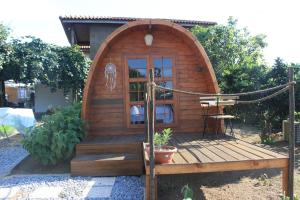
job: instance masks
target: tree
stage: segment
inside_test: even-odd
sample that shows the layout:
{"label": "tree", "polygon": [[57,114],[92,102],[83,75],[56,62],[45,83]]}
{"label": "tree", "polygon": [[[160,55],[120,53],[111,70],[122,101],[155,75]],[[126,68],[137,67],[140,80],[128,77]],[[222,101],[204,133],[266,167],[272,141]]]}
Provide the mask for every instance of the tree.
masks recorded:
{"label": "tree", "polygon": [[[51,52],[52,46],[45,43],[40,39],[28,36],[23,38],[21,40],[17,39],[13,39],[9,44],[10,48],[10,52],[7,53],[8,55],[5,60],[0,71],[0,80],[3,86],[3,92],[1,96],[4,101],[5,97],[5,81],[13,79],[16,82],[21,82],[26,84],[31,83],[35,83],[39,80],[44,79],[45,75],[43,72],[45,66],[49,67],[50,61],[49,63],[49,59],[54,66],[56,62],[53,62],[49,56],[49,52]],[[2,106],[6,104],[2,101]]]}
{"label": "tree", "polygon": [[90,65],[90,61],[82,52],[78,46],[72,46],[70,47],[57,47],[56,51],[58,58],[58,66],[54,71],[57,76],[56,78],[57,88],[63,89],[65,93],[69,92],[71,90],[76,101],[82,97],[85,80],[87,76],[88,70]]}
{"label": "tree", "polygon": [[264,74],[266,70],[263,57],[263,49],[266,45],[264,35],[251,36],[246,28],[242,29],[237,28],[237,20],[230,17],[227,25],[220,25],[205,27],[198,26],[192,29],[193,34],[196,36],[206,51],[214,68],[221,90],[226,93],[230,92],[247,91],[252,89],[256,89],[260,87],[260,80],[261,76],[256,76],[259,74]]}
{"label": "tree", "polygon": [[3,75],[3,69],[4,65],[8,62],[8,57],[11,51],[10,45],[7,42],[8,37],[10,32],[8,27],[7,27],[2,24],[0,24],[0,105],[4,105],[5,99],[5,87]]}
{"label": "tree", "polygon": [[78,46],[66,47],[61,47],[43,42],[41,39],[30,36],[27,36],[20,39],[12,39],[9,43],[7,40],[9,36],[9,29],[1,24],[0,25],[0,84],[2,93],[0,95],[1,102],[0,106],[5,106],[5,81],[13,79],[16,82],[29,83],[34,84],[39,82],[48,86],[54,91],[57,89],[63,89],[65,94],[72,91],[76,100],[79,100],[82,94],[85,81],[90,63],[89,59],[85,57]]}

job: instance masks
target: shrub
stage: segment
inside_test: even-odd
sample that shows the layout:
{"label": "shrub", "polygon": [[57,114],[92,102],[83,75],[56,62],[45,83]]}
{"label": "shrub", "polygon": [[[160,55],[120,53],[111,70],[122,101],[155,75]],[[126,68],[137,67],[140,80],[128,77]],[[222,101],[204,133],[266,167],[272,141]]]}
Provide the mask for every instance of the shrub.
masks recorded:
{"label": "shrub", "polygon": [[160,149],[163,145],[167,145],[167,144],[171,138],[172,134],[172,129],[170,128],[165,128],[161,133],[157,132],[154,135],[154,145],[158,147]]}
{"label": "shrub", "polygon": [[69,159],[73,154],[75,145],[83,139],[84,135],[84,126],[83,122],[80,117],[81,104],[75,104],[55,111],[53,114],[43,116],[41,120],[41,124],[35,128],[31,134],[27,134],[23,140],[22,143],[24,147],[32,156],[45,165],[54,165],[62,161]]}

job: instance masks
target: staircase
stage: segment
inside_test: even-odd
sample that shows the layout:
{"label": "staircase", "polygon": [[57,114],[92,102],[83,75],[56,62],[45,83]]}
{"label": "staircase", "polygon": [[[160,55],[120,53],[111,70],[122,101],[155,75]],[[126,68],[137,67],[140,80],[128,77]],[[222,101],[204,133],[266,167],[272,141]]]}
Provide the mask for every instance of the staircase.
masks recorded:
{"label": "staircase", "polygon": [[76,156],[72,159],[71,164],[71,174],[78,176],[109,176],[132,175],[142,175],[144,172],[144,166],[142,154],[142,147],[143,135],[129,135],[125,136],[123,135],[121,136],[105,136],[89,138],[82,142],[76,146]]}

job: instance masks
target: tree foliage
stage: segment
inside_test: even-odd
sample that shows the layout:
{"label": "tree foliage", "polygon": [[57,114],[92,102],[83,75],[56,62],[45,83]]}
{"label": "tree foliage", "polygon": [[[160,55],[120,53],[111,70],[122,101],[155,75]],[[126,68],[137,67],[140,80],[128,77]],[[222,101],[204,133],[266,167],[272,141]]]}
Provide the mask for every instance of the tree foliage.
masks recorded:
{"label": "tree foliage", "polygon": [[[264,62],[263,50],[266,46],[265,35],[251,35],[246,28],[241,29],[237,27],[237,20],[229,17],[227,25],[220,25],[205,27],[197,26],[191,30],[203,46],[206,51],[214,68],[222,93],[228,93],[243,92],[250,91],[277,86],[288,82],[288,78],[287,74],[288,68],[288,64],[278,57],[273,66],[268,67]],[[278,129],[281,127],[281,121],[287,118],[288,114],[288,94],[286,93],[262,103],[247,105],[237,105],[229,111],[238,116],[240,120],[260,125],[262,125],[263,130],[267,127]],[[296,85],[296,110],[300,100],[299,87]],[[262,94],[261,95],[253,96],[246,98],[241,99],[246,100],[258,98],[266,96]],[[296,73],[296,81],[299,81],[299,73]]]}
{"label": "tree foliage", "polygon": [[206,27],[198,26],[192,29],[193,34],[196,36],[206,51],[214,68],[220,87],[223,92],[230,92],[245,91],[251,89],[256,89],[260,87],[260,76],[253,76],[258,73],[262,73],[266,70],[264,64],[263,53],[263,49],[266,45],[265,39],[265,35],[258,35],[252,36],[246,28],[240,30],[237,26],[237,20],[229,17],[227,25],[218,25]]}
{"label": "tree foliage", "polygon": [[0,79],[2,92],[1,97],[3,106],[5,95],[4,81],[12,79],[16,82],[29,83],[35,83],[39,82],[48,86],[53,90],[62,89],[66,93],[72,91],[77,100],[79,99],[82,93],[90,62],[80,50],[78,46],[66,47],[61,47],[43,42],[41,39],[29,36],[18,39],[13,39],[8,42],[7,39],[9,36],[9,29],[1,24],[0,25]]}

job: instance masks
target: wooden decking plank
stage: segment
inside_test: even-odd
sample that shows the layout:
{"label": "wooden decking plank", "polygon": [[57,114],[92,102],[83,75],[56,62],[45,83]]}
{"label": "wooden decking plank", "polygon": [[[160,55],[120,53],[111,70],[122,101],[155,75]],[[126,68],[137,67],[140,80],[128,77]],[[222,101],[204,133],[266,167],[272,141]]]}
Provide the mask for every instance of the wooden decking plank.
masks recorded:
{"label": "wooden decking plank", "polygon": [[207,141],[209,140],[203,141],[198,140],[196,141],[200,144],[205,143],[209,145],[205,148],[207,148],[211,151],[215,153],[222,158],[227,161],[235,161],[240,160],[230,154],[227,149],[221,148],[223,147],[219,141],[215,141],[213,140]]}
{"label": "wooden decking plank", "polygon": [[241,144],[236,141],[226,141],[229,143],[237,147],[246,151],[259,157],[263,159],[273,159],[274,157],[267,154],[265,154],[252,148]]}
{"label": "wooden decking plank", "polygon": [[251,160],[260,160],[261,158],[262,157],[257,156],[246,151],[235,146],[231,144],[226,141],[224,141],[223,146],[225,146],[225,147],[230,149],[235,152],[248,158]]}
{"label": "wooden decking plank", "polygon": [[187,164],[187,162],[179,153],[175,153],[172,161],[174,164]]}
{"label": "wooden decking plank", "polygon": [[187,142],[191,145],[192,145],[196,155],[201,162],[204,163],[214,162],[214,160],[213,160],[207,155],[203,152],[202,153],[202,148],[196,143],[194,142],[196,141],[189,141],[191,142]]}
{"label": "wooden decking plank", "polygon": [[217,149],[218,148],[223,151],[240,161],[243,160],[248,160],[250,159],[245,156],[239,153],[232,150],[233,149],[227,148],[222,142],[218,145]]}
{"label": "wooden decking plank", "polygon": [[181,142],[185,142],[187,144],[192,146],[195,151],[195,153],[199,160],[201,160],[201,162],[221,162],[226,161],[220,157],[216,154],[212,152],[206,148],[205,147],[201,147],[197,142],[193,141],[188,141],[186,140],[184,135],[180,136],[175,138],[181,141]]}
{"label": "wooden decking plank", "polygon": [[274,152],[270,150],[257,146],[253,144],[251,144],[242,140],[237,140],[237,142],[246,146],[248,146],[254,149],[269,155],[274,157],[277,158],[286,158],[288,157],[279,153]]}
{"label": "wooden decking plank", "polygon": [[170,141],[170,143],[178,149],[178,152],[177,153],[181,155],[179,156],[182,156],[187,163],[195,163],[199,162],[191,152],[189,151],[184,147],[178,144],[178,143],[173,137]]}

